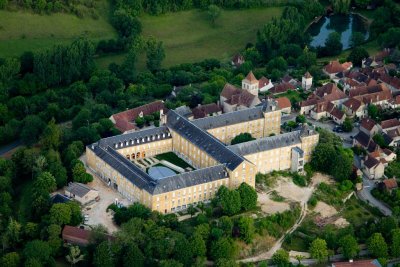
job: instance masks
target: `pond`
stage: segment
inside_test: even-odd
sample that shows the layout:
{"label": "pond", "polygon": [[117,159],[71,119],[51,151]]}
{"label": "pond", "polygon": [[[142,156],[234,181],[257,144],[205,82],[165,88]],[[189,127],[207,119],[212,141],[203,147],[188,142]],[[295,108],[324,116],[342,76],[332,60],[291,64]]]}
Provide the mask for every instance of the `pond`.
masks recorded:
{"label": "pond", "polygon": [[343,45],[343,49],[347,49],[350,48],[351,42],[351,37],[353,32],[361,32],[364,36],[365,40],[369,38],[368,24],[365,19],[360,16],[356,14],[352,14],[346,15],[334,14],[336,15],[326,16],[321,18],[318,22],[311,24],[307,31],[311,35],[312,39],[310,45],[314,47],[323,46],[330,33],[337,31],[341,36],[341,42]]}
{"label": "pond", "polygon": [[172,176],[176,174],[175,172],[167,167],[161,166],[152,166],[154,167],[150,167],[147,172],[152,178],[157,179],[161,179],[165,177]]}

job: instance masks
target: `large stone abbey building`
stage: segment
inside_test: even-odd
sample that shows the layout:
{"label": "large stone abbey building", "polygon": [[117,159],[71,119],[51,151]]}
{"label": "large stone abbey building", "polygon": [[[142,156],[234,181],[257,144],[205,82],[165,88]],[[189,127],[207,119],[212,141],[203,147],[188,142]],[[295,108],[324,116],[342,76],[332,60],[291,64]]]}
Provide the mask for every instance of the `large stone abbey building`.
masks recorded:
{"label": "large stone abbey building", "polygon": [[[87,164],[96,174],[130,200],[137,200],[152,209],[165,213],[172,212],[186,208],[191,204],[207,201],[213,198],[221,184],[231,188],[237,187],[244,182],[255,187],[255,176],[258,172],[265,173],[275,170],[283,170],[302,171],[305,162],[309,161],[312,150],[318,142],[318,134],[306,125],[300,130],[280,135],[281,112],[277,107],[277,103],[272,100],[268,100],[256,107],[190,121],[176,111],[170,110],[164,114],[161,111],[161,122],[159,127],[116,136],[103,139],[86,147]],[[134,161],[172,151],[191,165],[196,169],[158,179],[153,178]],[[248,132],[257,140],[235,145],[229,145],[232,139],[239,134]]]}

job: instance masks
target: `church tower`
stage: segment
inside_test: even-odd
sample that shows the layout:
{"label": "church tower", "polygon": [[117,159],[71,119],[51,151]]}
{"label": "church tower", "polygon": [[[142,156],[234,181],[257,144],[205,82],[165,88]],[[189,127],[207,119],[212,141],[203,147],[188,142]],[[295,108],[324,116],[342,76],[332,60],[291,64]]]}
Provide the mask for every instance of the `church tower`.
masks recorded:
{"label": "church tower", "polygon": [[256,96],[258,96],[259,84],[259,82],[251,71],[250,71],[246,77],[246,78],[242,80],[242,89],[247,91]]}

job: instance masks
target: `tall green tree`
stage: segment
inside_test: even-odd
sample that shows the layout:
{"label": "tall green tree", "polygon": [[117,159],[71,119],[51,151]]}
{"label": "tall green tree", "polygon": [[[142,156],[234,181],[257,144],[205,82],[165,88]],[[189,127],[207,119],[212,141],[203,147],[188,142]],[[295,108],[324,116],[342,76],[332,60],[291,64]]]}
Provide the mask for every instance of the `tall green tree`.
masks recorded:
{"label": "tall green tree", "polygon": [[326,262],[328,258],[328,250],[326,241],[322,239],[318,238],[311,243],[309,250],[312,258],[317,259],[319,263]]}
{"label": "tall green tree", "polygon": [[342,252],[345,258],[349,259],[353,259],[356,255],[357,256],[360,250],[359,246],[356,239],[351,235],[345,235],[347,236],[343,236],[339,241],[340,247],[342,248]]}
{"label": "tall green tree", "polygon": [[354,66],[359,66],[360,68],[362,64],[362,60],[368,58],[369,56],[368,50],[367,52],[364,47],[355,47],[350,53],[347,59],[347,60],[352,62]]}
{"label": "tall green tree", "polygon": [[255,231],[254,222],[253,218],[245,216],[242,216],[238,221],[238,226],[240,234],[241,239],[245,241],[247,243],[251,243],[254,237]]}
{"label": "tall green tree", "polygon": [[144,266],[145,260],[145,258],[142,252],[136,244],[132,244],[128,246],[128,247],[123,258],[123,263],[124,267],[128,267],[135,266],[140,267]]}
{"label": "tall green tree", "polygon": [[381,233],[374,233],[367,241],[367,247],[372,256],[378,258],[387,258],[388,254],[388,249],[387,244]]}
{"label": "tall green tree", "polygon": [[44,130],[41,136],[40,141],[42,148],[46,150],[53,149],[57,150],[61,142],[61,132],[60,128],[56,125],[54,118],[48,123],[48,124],[46,128]]}
{"label": "tall green tree", "polygon": [[84,260],[84,256],[81,252],[78,246],[74,246],[73,245],[69,246],[69,251],[67,256],[66,254],[66,261],[70,263],[72,267],[75,266],[76,266],[77,263]]}
{"label": "tall green tree", "polygon": [[391,232],[391,242],[390,251],[392,256],[395,257],[399,257],[400,255],[400,229],[396,228],[398,229],[393,229]]}
{"label": "tall green tree", "polygon": [[93,263],[95,267],[111,267],[115,266],[113,253],[112,252],[110,245],[108,241],[104,241],[98,245],[94,253],[93,258]]}
{"label": "tall green tree", "polygon": [[215,27],[216,22],[217,18],[221,15],[221,9],[216,5],[212,4],[208,6],[208,8],[207,13],[211,21],[213,27]]}
{"label": "tall green tree", "polygon": [[240,195],[241,201],[241,206],[243,210],[249,210],[255,208],[257,204],[257,193],[254,188],[247,184],[248,183],[243,183],[239,186],[238,190]]}
{"label": "tall green tree", "polygon": [[340,34],[336,32],[331,32],[333,33],[330,33],[326,41],[325,42],[325,46],[326,50],[329,54],[330,55],[337,55],[341,53],[343,46],[341,42],[341,36]]}
{"label": "tall green tree", "polygon": [[147,58],[146,65],[148,69],[152,72],[155,72],[161,69],[161,64],[164,59],[165,59],[165,55],[164,46],[162,41],[158,41],[154,38],[149,38],[149,39],[146,44],[146,52]]}

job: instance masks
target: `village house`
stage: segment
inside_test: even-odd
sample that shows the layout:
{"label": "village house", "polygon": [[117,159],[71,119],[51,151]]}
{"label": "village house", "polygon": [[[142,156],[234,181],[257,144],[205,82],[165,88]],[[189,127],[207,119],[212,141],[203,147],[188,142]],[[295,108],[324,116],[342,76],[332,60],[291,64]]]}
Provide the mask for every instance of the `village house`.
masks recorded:
{"label": "village house", "polygon": [[69,183],[65,190],[65,195],[72,199],[74,199],[80,203],[80,204],[85,205],[91,202],[96,200],[99,196],[99,192],[96,190],[84,184],[75,182],[70,182],[72,183]]}
{"label": "village house", "polygon": [[376,134],[380,132],[380,131],[379,127],[373,119],[367,118],[365,118],[361,120],[360,127],[360,131],[363,132],[369,136],[372,137]]}
{"label": "village house", "polygon": [[280,97],[274,100],[276,100],[277,101],[279,109],[281,109],[282,113],[289,114],[291,113],[291,104],[290,100],[286,97]]}
{"label": "village house", "polygon": [[338,262],[332,263],[332,267],[382,267],[378,260],[374,259],[374,260],[369,259],[371,260],[360,260],[356,261],[350,260],[347,262]]}
{"label": "village house", "polygon": [[367,112],[366,109],[366,108],[363,102],[354,98],[351,98],[344,102],[342,106],[345,112],[346,116],[352,118],[356,117],[361,118],[365,117]]}
{"label": "village house", "polygon": [[371,152],[375,151],[378,147],[378,146],[373,140],[371,136],[370,136],[366,133],[362,131],[359,131],[357,135],[353,137],[353,146],[358,146],[363,148],[370,152]]}
{"label": "village house", "polygon": [[259,80],[259,91],[262,92],[266,92],[273,87],[273,85],[270,79],[267,78],[263,76]]}
{"label": "village house", "polygon": [[391,179],[386,179],[382,181],[379,185],[379,187],[380,189],[388,192],[391,193],[393,190],[398,188],[397,180],[394,178],[389,178]]}
{"label": "village house", "polygon": [[385,133],[384,131],[383,135],[385,142],[385,143],[387,146],[396,147],[400,147],[400,128],[395,128],[397,129],[389,130]]}
{"label": "village house", "polygon": [[400,127],[400,123],[399,119],[395,119],[395,118],[393,119],[385,120],[380,123],[380,127],[381,131],[386,133],[391,130],[394,130]]}
{"label": "village house", "polygon": [[228,83],[224,87],[220,95],[220,101],[222,109],[226,113],[253,107],[261,103],[260,99],[255,95],[251,93],[245,89],[240,89]]}
{"label": "village house", "polygon": [[337,61],[332,61],[323,68],[323,72],[327,75],[328,75],[330,79],[332,79],[336,77],[336,75],[342,72],[350,70],[353,66],[351,62],[346,62],[342,64],[338,61],[336,60]]}
{"label": "village house", "polygon": [[388,104],[387,104],[389,108],[395,109],[400,107],[400,95],[398,95],[392,99],[388,101]]}
{"label": "village house", "polygon": [[113,122],[116,128],[123,133],[127,133],[135,131],[139,129],[135,122],[136,118],[141,117],[165,110],[165,106],[163,101],[156,101],[151,103],[131,109],[118,113],[111,115],[109,119]]}
{"label": "village house", "polygon": [[234,66],[236,68],[240,67],[245,61],[244,57],[239,53],[238,53],[234,55],[231,61],[232,66]]}
{"label": "village house", "polygon": [[274,85],[269,91],[270,92],[274,95],[278,94],[285,93],[290,90],[296,90],[297,88],[293,84],[286,82],[282,82]]}
{"label": "village house", "polygon": [[369,179],[379,179],[383,177],[385,168],[384,164],[379,160],[374,157],[367,155],[365,159],[366,160],[363,160],[361,164],[362,164],[364,172]]}
{"label": "village house", "polygon": [[300,114],[309,115],[314,119],[318,120],[324,117],[328,117],[333,119],[337,124],[342,124],[346,116],[346,115],[341,109],[342,105],[348,98],[343,91],[340,90],[336,85],[332,83],[328,83],[323,86],[318,88],[308,99],[300,103]]}
{"label": "village house", "polygon": [[362,61],[362,68],[366,68],[369,67],[373,68],[382,67],[384,64],[384,59],[388,57],[389,57],[392,52],[392,50],[388,48],[386,48],[384,49],[373,56],[371,56],[363,60]]}
{"label": "village house", "polygon": [[222,114],[222,108],[218,105],[215,103],[210,103],[212,104],[200,105],[200,104],[196,107],[192,109],[193,118],[196,119],[203,118],[205,117],[218,115]]}

